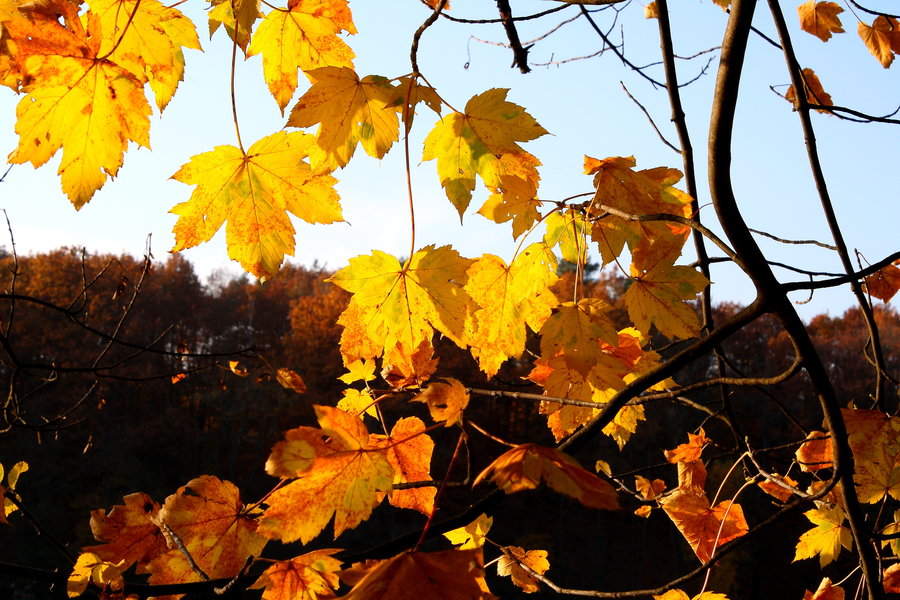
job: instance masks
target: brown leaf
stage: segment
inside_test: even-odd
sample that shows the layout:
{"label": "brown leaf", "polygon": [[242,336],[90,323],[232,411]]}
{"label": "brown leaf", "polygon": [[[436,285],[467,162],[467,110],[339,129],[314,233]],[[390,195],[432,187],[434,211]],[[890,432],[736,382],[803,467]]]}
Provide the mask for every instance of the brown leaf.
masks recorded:
{"label": "brown leaf", "polygon": [[423,392],[416,396],[412,400],[427,403],[432,418],[437,422],[445,421],[445,427],[449,427],[462,422],[463,411],[469,403],[469,395],[462,383],[455,379],[449,378],[445,381],[436,381],[428,385]]}
{"label": "brown leaf", "polygon": [[544,550],[531,550],[525,551],[522,547],[512,546],[501,548],[503,555],[499,558],[497,566],[498,576],[510,576],[514,584],[520,588],[526,593],[532,593],[539,590],[538,579],[521,565],[524,565],[536,573],[543,575],[550,567],[547,557],[548,553]]}
{"label": "brown leaf", "polygon": [[[831,97],[824,89],[818,77],[812,69],[803,69],[802,74],[807,102],[811,104],[826,106],[834,106]],[[795,110],[799,110],[799,100],[792,84],[785,95],[785,99],[793,104]],[[815,109],[819,112],[824,113],[830,112],[823,109]]]}
{"label": "brown leaf", "polygon": [[871,53],[877,58],[884,68],[889,68],[894,60],[894,54],[900,53],[900,25],[895,18],[879,15],[870,26],[860,20],[858,24],[858,33]]}
{"label": "brown leaf", "polygon": [[838,16],[844,9],[837,4],[829,1],[818,2],[810,0],[797,7],[801,28],[825,42],[829,40],[833,33],[843,33],[844,29]]}
{"label": "brown leaf", "polygon": [[276,379],[280,385],[299,394],[305,394],[307,390],[305,383],[299,374],[294,371],[294,370],[282,367],[277,370],[276,375]]}

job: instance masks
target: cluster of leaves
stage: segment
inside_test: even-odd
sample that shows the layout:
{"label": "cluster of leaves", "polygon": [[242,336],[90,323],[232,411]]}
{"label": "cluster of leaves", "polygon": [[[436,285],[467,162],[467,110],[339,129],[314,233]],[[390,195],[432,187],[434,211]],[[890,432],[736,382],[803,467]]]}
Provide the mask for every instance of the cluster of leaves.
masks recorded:
{"label": "cluster of leaves", "polygon": [[[660,506],[706,568],[716,560],[718,550],[750,530],[740,503],[706,493],[707,469],[700,456],[709,441],[702,429],[665,457],[678,468],[678,485],[667,492],[664,482],[638,476],[633,491],[599,463],[600,477],[584,469],[563,448],[598,421],[621,450],[647,416],[642,402],[627,402],[626,391],[672,397],[684,389],[670,377],[652,339],[681,343],[701,336],[703,326],[693,303],[711,282],[702,269],[678,263],[697,219],[697,201],[679,187],[683,172],[670,167],[638,168],[634,157],[584,158],[584,171],[593,181],[584,201],[546,202],[539,197],[539,159],[522,146],[548,133],[525,108],[508,100],[508,89],[491,89],[475,95],[459,111],[428,83],[413,60],[411,74],[359,76],[343,34],[357,33],[347,0],[294,0],[263,15],[258,1],[213,1],[208,20],[211,34],[222,29],[245,56],[260,54],[267,86],[282,114],[292,104],[302,71],[310,85],[290,108],[285,128],[244,147],[236,121],[237,146],[221,146],[191,158],[172,178],[194,187],[191,198],[174,206],[176,251],[206,242],[225,224],[229,255],[260,280],[273,278],[295,246],[290,214],[310,223],[333,223],[343,218],[333,172],[348,165],[360,145],[367,155],[381,159],[413,129],[416,112],[423,105],[440,116],[425,136],[422,161],[434,161],[446,197],[463,218],[480,178],[489,195],[477,212],[498,224],[508,223],[520,247],[509,261],[491,254],[469,259],[450,246],[414,245],[404,262],[379,250],[354,258],[328,280],[351,295],[339,320],[345,389],[337,406],[314,406],[318,425],[291,428],[272,449],[264,470],[279,481],[265,497],[246,504],[236,484],[208,475],[197,477],[159,504],[144,493],[131,494],[109,512],[95,510],[90,525],[99,544],[84,547],[69,579],[69,595],[78,596],[93,584],[110,597],[130,593],[122,575],[132,568],[156,586],[243,577],[271,541],[308,545],[333,522],[334,537],[358,526],[383,502],[426,515],[425,539],[468,430],[465,412],[472,392],[456,380],[438,378],[437,338],[469,351],[486,377],[493,378],[508,361],[532,357],[526,379],[543,390],[540,410],[560,448],[514,443],[474,478],[473,485],[489,480],[507,494],[545,485],[591,509],[616,510],[621,504],[613,481],[647,507]],[[184,49],[200,48],[194,24],[181,13],[154,0],[40,1],[0,0],[0,82],[24,95],[16,112],[19,144],[9,161],[42,165],[62,148],[60,174],[64,191],[78,209],[119,169],[129,142],[149,147],[150,92],[162,112],[184,76]],[[254,582],[267,600],[332,597],[343,582],[347,598],[489,598],[483,552],[488,525],[481,519],[449,537],[457,548],[426,552],[416,543],[390,558],[344,565],[336,548],[318,549],[272,563]],[[799,449],[798,463],[812,475],[805,492],[789,476],[756,471],[781,503],[794,497],[819,503],[805,515],[817,526],[799,539],[796,559],[819,557],[823,567],[852,543],[844,524],[848,494],[867,504],[899,498],[897,477],[900,424],[880,411],[849,410],[844,416],[856,465],[854,492],[827,455],[829,432],[817,434]],[[583,267],[589,248],[629,278],[623,301],[630,325],[617,328],[608,302],[577,291],[571,299],[557,297],[559,257]],[[499,544],[498,571],[527,592],[536,591],[550,565],[544,550]],[[880,15],[871,26],[861,23],[859,35],[886,68],[900,46],[895,18]],[[834,2],[808,2],[800,7],[801,27],[824,40],[842,30]],[[428,406],[433,425],[417,417],[389,418],[380,410],[384,398],[411,395]],[[460,431],[445,478],[431,477],[435,429]],[[798,110],[832,105],[811,69],[804,72],[806,90],[787,91]],[[872,294],[887,300],[897,291],[897,268],[889,264],[865,281]],[[302,391],[300,377],[287,369],[276,374],[283,386]],[[447,7],[444,0],[432,4],[431,24]],[[671,588],[659,600],[689,597]],[[374,389],[378,367],[388,390]],[[703,591],[695,598],[709,600],[724,596]],[[894,520],[880,531],[889,537],[897,527]],[[384,434],[371,433],[367,423],[377,422]]]}

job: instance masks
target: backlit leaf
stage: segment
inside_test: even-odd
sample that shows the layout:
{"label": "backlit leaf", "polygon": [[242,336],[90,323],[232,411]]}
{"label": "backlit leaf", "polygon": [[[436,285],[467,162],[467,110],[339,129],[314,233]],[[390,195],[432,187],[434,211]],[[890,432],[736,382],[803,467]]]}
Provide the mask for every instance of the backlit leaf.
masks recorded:
{"label": "backlit leaf", "polygon": [[473,486],[488,478],[508,494],[530,489],[535,489],[542,481],[555,490],[577,500],[587,507],[611,510],[619,509],[619,505],[615,491],[609,483],[584,469],[571,457],[555,449],[538,446],[534,444],[521,444],[506,452],[495,460],[479,474]]}
{"label": "backlit leaf", "polygon": [[85,546],[82,550],[99,556],[102,560],[121,565],[122,570],[126,570],[134,563],[138,563],[138,572],[143,572],[146,566],[152,559],[168,550],[166,541],[160,528],[154,521],[161,507],[146,494],[138,492],[124,496],[124,505],[115,505],[108,515],[103,508],[91,512],[90,526],[95,539],[103,543],[99,545]]}
{"label": "backlit leaf", "polygon": [[172,207],[171,212],[180,216],[173,230],[177,239],[172,252],[193,247],[210,240],[227,220],[226,240],[230,257],[240,263],[244,269],[263,280],[274,276],[286,255],[294,255],[294,229],[289,217],[290,213],[310,223],[331,223],[342,220],[339,198],[333,187],[336,181],[331,175],[313,172],[305,161],[314,144],[312,137],[300,132],[279,132],[257,141],[245,153],[235,146],[218,146],[215,150],[194,156],[171,178],[196,187],[189,200]]}
{"label": "backlit leaf", "polygon": [[838,15],[843,12],[843,8],[834,2],[809,0],[797,8],[802,29],[825,42],[829,40],[833,33],[843,33],[844,31]]}
{"label": "backlit leaf", "polygon": [[696,488],[688,489],[679,488],[660,500],[660,505],[688,542],[702,563],[708,561],[716,547],[746,534],[749,529],[743,514],[741,506],[727,499],[713,507],[705,494]]}
{"label": "backlit leaf", "polygon": [[331,556],[340,550],[334,549],[323,549],[310,552],[286,561],[278,561],[264,571],[249,589],[264,589],[262,596],[263,600],[325,600],[335,597],[335,592],[339,585],[338,573],[341,567],[341,561]]}
{"label": "backlit leaf", "polygon": [[832,443],[829,435],[820,431],[813,431],[808,434],[807,439],[797,450],[795,455],[800,466],[801,470],[811,472],[832,467],[833,457]]}
{"label": "backlit leaf", "polygon": [[261,16],[260,9],[260,0],[208,0],[211,5],[208,16],[210,37],[220,26],[224,26],[229,37],[236,42],[241,49],[246,51],[248,43],[250,42],[252,29],[257,19]]}
{"label": "backlit leaf", "polygon": [[461,550],[473,548],[479,548],[483,546],[488,532],[493,524],[493,518],[489,517],[485,514],[482,514],[473,522],[463,527],[446,532],[443,535]]}
{"label": "backlit leaf", "polygon": [[287,9],[273,9],[268,13],[255,32],[247,52],[248,57],[262,53],[263,71],[269,89],[282,112],[290,101],[298,85],[298,70],[309,71],[322,67],[353,67],[354,53],[338,35],[344,31],[352,34],[356,32],[347,0],[291,0]]}
{"label": "backlit leaf", "polygon": [[539,590],[538,579],[522,567],[523,564],[536,573],[542,575],[549,569],[550,565],[547,559],[547,550],[530,550],[526,551],[522,548],[517,546],[501,547],[503,554],[499,559],[497,566],[498,576],[510,576],[514,584],[520,588],[526,593],[532,593]]}
{"label": "backlit leaf", "polygon": [[900,53],[900,26],[896,18],[878,15],[870,26],[862,21],[858,21],[858,33],[871,53],[877,58],[884,68],[890,67],[894,59],[894,55]]}
{"label": "backlit leaf", "polygon": [[367,76],[360,79],[354,70],[346,67],[329,66],[311,70],[307,74],[313,86],[301,97],[292,109],[288,121],[288,126],[304,128],[319,124],[316,134],[316,152],[312,153],[312,162],[316,168],[332,169],[345,166],[353,155],[358,143],[371,157],[382,158],[399,136],[398,108],[396,104],[397,90],[387,79],[377,76]]}
{"label": "backlit leaf", "polygon": [[469,395],[465,387],[457,379],[449,378],[445,381],[436,381],[431,383],[419,394],[412,399],[415,401],[427,403],[432,418],[437,422],[444,422],[446,428],[462,422],[462,415],[469,401]]}
{"label": "backlit leaf", "polygon": [[535,190],[539,178],[536,168],[540,164],[533,156],[522,149],[519,143],[532,140],[547,133],[523,108],[506,100],[507,89],[491,89],[470,99],[463,114],[456,112],[442,118],[428,135],[425,141],[423,160],[437,159],[438,174],[448,198],[457,209],[461,218],[468,206],[475,186],[475,177],[479,175],[486,185],[504,195],[509,193],[518,198],[512,202],[522,202],[521,193],[516,190],[516,186],[532,186]]}
{"label": "backlit leaf", "polygon": [[427,598],[439,598],[443,600],[488,600],[494,597],[488,592],[484,577],[484,567],[481,548],[464,550],[452,550],[428,553],[408,551],[389,559],[372,561],[351,568],[341,573],[341,579],[354,587],[341,599],[348,600],[421,600]]}
{"label": "backlit leaf", "polygon": [[121,591],[124,586],[121,569],[117,565],[106,562],[96,555],[91,553],[83,553],[79,556],[67,581],[67,596],[71,598],[79,596],[85,592],[89,584],[93,583],[97,587],[102,590],[116,592]]}
{"label": "backlit leaf", "polygon": [[[824,89],[818,77],[812,69],[803,69],[802,74],[807,102],[811,104],[815,104],[825,106],[832,106],[833,104],[831,97]],[[785,99],[792,103],[796,111],[799,106],[799,100],[793,85],[791,85],[785,95]],[[826,113],[829,111],[822,109],[815,109],[821,113]]]}
{"label": "backlit leaf", "polygon": [[[434,443],[428,434],[424,423],[416,417],[406,417],[397,421],[389,436],[372,435],[372,446],[387,449],[387,458],[394,470],[394,484],[401,484],[431,481],[430,467]],[[390,492],[389,501],[391,505],[401,508],[409,508],[430,516],[434,509],[434,501],[437,490],[436,485],[403,489],[394,489]]]}
{"label": "backlit leaf", "polygon": [[280,385],[285,388],[293,391],[299,394],[305,394],[307,390],[306,385],[301,376],[293,370],[288,368],[283,367],[276,370],[276,379]]}
{"label": "backlit leaf", "polygon": [[335,537],[366,519],[391,488],[395,473],[385,450],[372,445],[367,428],[359,418],[332,407],[316,406],[315,410],[321,429],[302,427],[285,432],[286,440],[274,446],[266,467],[267,473],[293,480],[272,493],[266,500],[268,507],[260,519],[259,530],[265,536],[287,542],[299,540],[306,544],[316,537],[334,516]]}
{"label": "backlit leaf", "polygon": [[802,534],[796,547],[796,552],[793,561],[812,558],[818,555],[820,564],[823,568],[836,559],[842,548],[852,549],[852,536],[848,527],[842,525],[845,518],[844,512],[838,505],[831,507],[826,507],[809,510],[803,514],[816,526],[812,529]]}
{"label": "backlit leaf", "polygon": [[675,265],[670,262],[662,261],[655,263],[641,264],[636,254],[634,263],[631,268],[632,281],[624,297],[628,312],[637,329],[645,334],[649,334],[653,324],[661,334],[671,338],[691,338],[699,333],[700,323],[695,309],[688,301],[694,299],[710,282],[705,276],[693,267]]}
{"label": "backlit leaf", "polygon": [[889,302],[892,297],[900,290],[900,268],[892,264],[885,267],[865,278],[865,287],[868,293],[884,302]]}

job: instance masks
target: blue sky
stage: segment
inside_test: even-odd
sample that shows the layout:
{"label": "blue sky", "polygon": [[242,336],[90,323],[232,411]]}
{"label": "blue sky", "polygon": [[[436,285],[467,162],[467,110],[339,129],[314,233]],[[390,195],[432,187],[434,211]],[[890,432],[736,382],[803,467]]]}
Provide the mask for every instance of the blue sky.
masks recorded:
{"label": "blue sky", "polygon": [[[39,251],[70,244],[98,251],[142,254],[149,234],[155,257],[162,259],[173,245],[171,207],[189,198],[191,187],[168,179],[191,156],[234,141],[229,92],[230,44],[221,30],[211,42],[207,37],[203,1],[190,0],[179,7],[197,22],[205,52],[187,51],[187,76],[164,114],[151,119],[151,151],[131,147],[119,175],[96,194],[90,204],[77,213],[62,193],[55,173],[59,157],[36,172],[30,165],[14,166],[0,187],[0,207],[7,209],[19,252]],[[419,62],[423,73],[447,101],[462,109],[470,97],[492,87],[510,88],[508,99],[523,106],[552,134],[525,146],[543,162],[540,196],[553,201],[590,190],[590,179],[581,174],[583,156],[635,155],[639,169],[663,165],[681,168],[680,157],[661,143],[645,117],[623,92],[621,81],[650,112],[666,136],[675,139],[664,94],[627,69],[613,54],[538,68],[526,76],[511,68],[510,50],[475,40],[506,41],[500,25],[472,26],[440,21],[422,39]],[[780,52],[757,37],[752,39],[735,137],[734,174],[737,196],[751,226],[787,238],[829,241],[811,180],[798,121],[789,104],[769,88],[784,93],[788,79]],[[898,249],[897,230],[900,194],[896,179],[898,126],[859,125],[816,114],[814,119],[830,188],[850,246],[873,262]],[[347,223],[319,227],[298,222],[296,262],[340,268],[350,257],[377,249],[400,255],[408,254],[409,227],[402,148],[399,144],[381,162],[358,152],[347,168],[336,173]],[[896,69],[884,70],[856,36],[856,18],[847,11],[841,16],[848,32],[825,43],[798,30],[795,7],[800,1],[783,2],[802,64],[815,70],[836,103],[875,114],[889,113],[900,104],[900,77]],[[469,258],[488,251],[509,259],[515,249],[508,225],[494,225],[475,213],[487,192],[479,188],[462,225],[439,185],[434,162],[420,164],[421,142],[438,117],[421,110],[411,137],[418,245],[450,243]],[[415,0],[395,0],[391,3],[350,0],[359,34],[347,40],[357,54],[357,72],[395,77],[409,72],[409,45],[413,33],[429,12]],[[285,123],[263,82],[259,56],[238,64],[238,111],[245,145],[282,128]],[[719,45],[727,14],[709,0],[678,0],[672,17],[677,54],[685,56]],[[702,212],[708,224],[715,222],[705,185],[706,130],[717,63],[714,59],[706,75],[683,90],[687,117],[698,157]],[[660,60],[655,21],[645,20],[641,3],[634,1],[622,11],[612,37],[624,36],[626,52],[635,64],[647,64]],[[592,54],[600,45],[596,35],[580,23],[572,23],[535,45],[529,57],[536,63]],[[828,251],[804,246],[786,246],[762,240],[774,259],[816,270],[839,271],[838,258]],[[227,259],[223,230],[212,242],[185,253],[203,276],[219,268],[237,274],[238,266]],[[714,268],[714,300],[749,301],[753,288],[733,267]],[[4,87],[0,99],[0,152],[15,148],[14,119],[17,97]],[[847,289],[819,293],[800,310],[807,317],[820,312],[841,313],[852,301]],[[531,41],[578,11],[571,7],[540,22],[520,23],[520,38]],[[495,4],[481,0],[453,0],[451,14],[462,17],[490,17]],[[553,0],[512,0],[514,13],[526,14],[554,6]],[[682,81],[695,76],[708,60],[680,61]],[[764,2],[757,9],[757,27],[774,35]],[[870,7],[889,9],[891,2],[885,0]],[[598,23],[610,23],[609,16],[597,15]],[[661,71],[655,67],[647,72],[661,79]]]}

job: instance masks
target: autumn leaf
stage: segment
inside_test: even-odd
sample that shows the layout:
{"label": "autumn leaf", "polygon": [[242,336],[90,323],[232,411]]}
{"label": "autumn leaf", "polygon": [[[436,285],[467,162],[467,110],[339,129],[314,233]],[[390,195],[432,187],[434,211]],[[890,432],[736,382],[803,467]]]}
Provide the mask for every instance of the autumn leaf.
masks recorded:
{"label": "autumn leaf", "polygon": [[457,545],[457,549],[463,550],[474,548],[479,548],[483,546],[488,532],[493,524],[493,518],[489,517],[485,514],[482,514],[474,521],[468,525],[446,532],[443,534],[452,544]]}
{"label": "autumn leaf", "polygon": [[789,476],[782,476],[773,474],[769,476],[773,479],[766,479],[758,483],[759,488],[782,503],[785,503],[795,494],[791,488],[797,489],[799,483]]}
{"label": "autumn leaf", "polygon": [[154,518],[154,522],[161,527],[169,544],[169,551],[156,557],[146,568],[151,573],[150,582],[156,584],[196,581],[203,579],[186,558],[180,546],[185,548],[198,568],[210,578],[233,577],[239,573],[250,556],[259,556],[267,540],[258,534],[256,520],[241,500],[238,488],[233,484],[208,475],[204,475],[192,480],[168,498]]}
{"label": "autumn leaf", "polygon": [[[394,471],[394,484],[419,483],[431,482],[430,465],[435,442],[426,433],[425,423],[415,417],[407,417],[398,420],[392,429],[389,436],[372,435],[370,439],[373,447],[385,449],[387,453],[387,458]],[[434,501],[437,489],[434,485],[404,489],[393,489],[389,495],[389,503],[396,507],[416,510],[428,516],[434,511]]]}
{"label": "autumn leaf", "polygon": [[176,9],[166,6],[155,0],[92,0],[88,3],[92,13],[99,17],[100,29],[105,34],[98,50],[99,55],[108,57],[130,72],[136,74],[144,73],[155,96],[157,107],[161,111],[168,105],[184,75],[185,61],[182,48],[202,49],[193,22]]}
{"label": "autumn leaf", "polygon": [[506,100],[507,89],[491,89],[470,99],[463,113],[455,112],[441,119],[425,139],[423,161],[437,159],[438,174],[448,198],[457,209],[461,218],[468,206],[475,186],[476,175],[481,177],[487,187],[498,190],[502,194],[510,193],[516,195],[515,186],[532,186],[535,190],[539,178],[536,168],[540,164],[533,156],[522,149],[519,143],[529,141],[548,133],[521,107]]}
{"label": "autumn leaf", "polygon": [[194,156],[171,177],[183,183],[197,186],[188,201],[177,205],[169,211],[179,216],[173,230],[176,238],[173,253],[210,240],[227,220],[226,240],[230,257],[240,263],[244,269],[263,280],[274,276],[286,255],[293,255],[295,231],[289,217],[289,212],[309,223],[331,223],[342,220],[339,198],[333,187],[336,181],[331,175],[313,172],[305,161],[314,145],[312,137],[300,132],[279,132],[257,141],[245,152],[233,146],[218,146],[215,150]]}
{"label": "autumn leaf", "polygon": [[138,572],[144,572],[146,566],[152,559],[168,550],[166,541],[156,521],[160,506],[144,493],[140,492],[127,495],[123,498],[124,504],[115,506],[108,514],[103,508],[91,512],[90,526],[94,538],[102,544],[86,546],[81,551],[94,554],[104,561],[121,565],[122,571],[126,570],[133,564],[138,563]]}
{"label": "autumn leaf", "polygon": [[[661,595],[655,595],[652,597],[656,600],[728,600],[727,596],[723,594],[712,592],[703,592],[691,598],[684,591],[677,589],[672,589]],[[721,0],[716,0],[717,4],[721,3]]]}
{"label": "autumn leaf", "polygon": [[262,596],[263,600],[326,600],[334,597],[339,584],[338,573],[341,567],[341,561],[332,556],[339,549],[322,549],[310,552],[286,561],[278,561],[264,571],[256,581],[247,589],[264,589]]}
{"label": "autumn leaf", "polygon": [[344,31],[354,34],[356,30],[347,0],[291,0],[287,9],[274,9],[269,12],[257,29],[247,50],[247,56],[262,54],[263,72],[268,88],[282,112],[292,98],[298,83],[297,70],[307,72],[323,67],[353,67],[354,53],[338,35]]}
{"label": "autumn leaf", "polygon": [[[803,69],[802,74],[806,99],[807,103],[825,106],[834,106],[831,97],[824,89],[818,77],[812,69]],[[795,110],[799,110],[799,100],[793,85],[791,85],[785,95],[785,99],[793,104]],[[821,113],[829,113],[829,111],[822,109],[814,109]]]}
{"label": "autumn leaf", "polygon": [[299,394],[305,394],[307,390],[306,385],[301,376],[293,370],[288,368],[283,367],[276,370],[276,381],[285,388],[293,391]]}
{"label": "autumn leaf", "polygon": [[900,53],[900,25],[894,17],[878,15],[871,26],[861,21],[858,22],[858,33],[871,53],[881,63],[884,68],[889,68],[894,60],[894,55]]}
{"label": "autumn leaf", "polygon": [[639,255],[635,255],[631,270],[632,281],[624,296],[625,305],[636,328],[643,334],[649,334],[653,325],[660,333],[668,337],[684,339],[696,336],[699,332],[700,326],[699,319],[694,308],[689,302],[711,282],[694,267],[675,265],[667,261],[645,264],[640,262]]}
{"label": "autumn leaf", "polygon": [[381,376],[392,389],[411,389],[420,388],[428,382],[437,368],[438,360],[434,355],[434,349],[430,340],[423,339],[419,342],[419,346],[411,354],[401,350],[401,346],[396,347],[394,352],[386,353],[386,359],[383,364]]}
{"label": "autumn leaf", "polygon": [[82,595],[91,583],[102,590],[107,591],[118,592],[122,590],[124,586],[121,567],[104,561],[98,556],[91,553],[83,553],[79,556],[67,581],[66,588],[68,597],[73,598]]}
{"label": "autumn leaf", "polygon": [[714,553],[715,548],[744,535],[749,530],[741,506],[727,499],[713,507],[703,491],[695,488],[689,489],[679,488],[659,500],[661,506],[685,538],[701,562],[706,563]]}
{"label": "autumn leaf", "polygon": [[655,0],[645,5],[645,18],[650,19],[659,19],[659,13],[657,4]]}
{"label": "autumn leaf", "polygon": [[[815,592],[805,591],[803,600],[844,600],[845,594],[842,588],[833,584],[830,578],[824,577],[819,586]],[[887,591],[887,584],[885,584],[885,591]]]}
{"label": "autumn leaf", "polygon": [[371,359],[383,354],[385,363],[401,366],[409,364],[411,355],[420,350],[420,345],[425,343],[430,357],[430,344],[435,331],[442,333],[462,348],[467,344],[470,317],[475,305],[463,289],[467,281],[466,272],[473,261],[463,258],[449,246],[439,247],[429,246],[416,252],[403,267],[395,257],[378,251],[369,256],[358,256],[350,260],[349,266],[337,272],[327,280],[352,293],[351,302],[338,321],[346,328],[341,338],[341,350],[346,364],[361,359]]}
{"label": "autumn leaf", "polygon": [[673,464],[680,463],[685,463],[700,460],[701,456],[703,450],[710,441],[705,435],[704,429],[700,428],[698,434],[687,433],[689,442],[680,445],[672,450],[663,450],[667,461]]}
{"label": "autumn leaf", "polygon": [[569,208],[563,211],[553,212],[544,219],[546,229],[544,237],[545,243],[552,248],[558,246],[561,257],[566,261],[576,264],[584,264],[587,250],[587,236],[592,228],[581,211],[573,208]]}
{"label": "autumn leaf", "polygon": [[807,436],[806,440],[797,450],[795,455],[802,471],[813,472],[823,469],[832,467],[833,459],[833,453],[831,440],[829,435],[820,431],[812,431]]}
{"label": "autumn leaf", "polygon": [[436,381],[431,383],[419,394],[412,400],[426,403],[433,419],[437,422],[444,422],[446,428],[462,422],[463,412],[469,401],[469,394],[465,387],[457,379],[449,378],[444,381]]}
{"label": "autumn leaf", "polygon": [[[900,563],[895,563],[887,567],[883,572],[883,579],[884,591],[887,593],[891,593],[895,594],[900,593]],[[843,600],[841,597],[835,600]]]}
{"label": "autumn leaf", "polygon": [[[29,469],[28,463],[23,461],[18,461],[10,470],[6,477],[6,487],[0,485],[0,506],[2,506],[2,510],[0,510],[0,523],[7,524],[7,517],[15,511],[19,509],[18,504],[6,497],[7,492],[14,491],[19,479],[20,475]],[[3,481],[4,470],[2,464],[0,464],[0,481]]]}
{"label": "autumn leaf", "polygon": [[517,546],[507,546],[500,549],[504,553],[499,559],[497,565],[498,576],[510,576],[514,584],[520,588],[526,593],[532,593],[539,590],[538,580],[532,573],[525,569],[523,565],[537,574],[542,575],[549,569],[550,565],[547,559],[547,550],[530,550],[526,551],[522,548]]}
{"label": "autumn leaf", "polygon": [[900,268],[894,265],[888,265],[865,278],[865,288],[869,294],[881,300],[887,304],[900,288]]}
{"label": "autumn leaf", "polygon": [[489,377],[493,377],[508,358],[519,358],[524,351],[528,326],[535,331],[539,330],[558,301],[549,288],[557,281],[555,257],[546,245],[538,243],[529,246],[519,254],[510,266],[497,256],[486,254],[476,260],[467,272],[468,278],[465,290],[480,307],[474,314],[475,325],[470,340],[472,354],[479,362],[479,367]]}
{"label": "autumn leaf", "polygon": [[488,592],[484,577],[484,566],[481,547],[464,550],[451,550],[431,553],[408,551],[389,559],[373,561],[347,569],[341,573],[341,579],[354,587],[341,599],[346,600],[421,600],[425,598],[440,598],[444,600],[488,600],[494,597]]}
{"label": "autumn leaf", "polygon": [[285,439],[274,446],[266,465],[267,473],[291,481],[271,494],[266,501],[268,507],[259,519],[259,530],[262,535],[288,543],[300,539],[305,545],[317,536],[334,515],[335,537],[366,519],[391,487],[395,474],[385,450],[373,445],[366,427],[359,418],[333,407],[315,406],[315,411],[321,428],[301,427],[286,432]]}
{"label": "autumn leaf", "polygon": [[378,76],[367,76],[360,79],[354,70],[346,67],[329,66],[307,71],[313,86],[298,101],[292,109],[288,121],[288,126],[304,128],[319,124],[316,134],[316,151],[312,153],[311,159],[315,168],[329,170],[347,165],[359,143],[371,157],[382,158],[399,137],[399,121],[396,103],[397,90],[386,78]]}
{"label": "autumn leaf", "polygon": [[639,475],[635,477],[636,483],[636,490],[645,500],[653,500],[660,496],[666,488],[666,485],[664,481],[660,479],[651,480]]}
{"label": "autumn leaf", "polygon": [[845,518],[843,511],[838,505],[813,509],[803,513],[816,527],[802,534],[797,545],[793,562],[804,559],[812,558],[818,555],[820,564],[822,568],[836,559],[842,547],[850,550],[852,546],[852,536],[849,528],[842,525]]}
{"label": "autumn leaf", "polygon": [[376,365],[374,360],[365,360],[361,359],[352,362],[346,365],[348,372],[338,378],[343,382],[349,384],[358,381],[362,381],[367,382],[375,379],[375,371]]}
{"label": "autumn leaf", "polygon": [[615,491],[609,483],[582,468],[574,459],[560,451],[531,444],[521,444],[504,453],[483,470],[474,481],[473,486],[488,478],[507,494],[536,488],[542,481],[556,491],[574,498],[587,507],[610,510],[618,509],[619,505]]}
{"label": "autumn leaf", "polygon": [[842,409],[842,414],[846,423],[849,436],[848,441],[853,452],[855,468],[854,479],[860,501],[864,503],[879,503],[887,494],[900,501],[900,418],[891,417],[877,410]]}
{"label": "autumn leaf", "polygon": [[365,414],[377,419],[377,410],[375,406],[374,399],[368,390],[359,390],[352,388],[343,391],[342,396],[337,405],[338,408],[350,414],[357,415],[362,419]]}
{"label": "autumn leaf", "polygon": [[834,2],[809,0],[797,8],[800,21],[801,29],[817,37],[826,43],[834,33],[841,33],[845,32],[838,16],[844,9]]}
{"label": "autumn leaf", "polygon": [[19,137],[18,147],[8,156],[9,162],[16,164],[31,162],[35,168],[42,166],[61,148],[63,152],[58,171],[64,191],[77,210],[83,207],[110,176],[115,176],[122,165],[124,153],[130,141],[149,148],[149,119],[151,109],[144,92],[147,77],[143,68],[136,72],[99,53],[103,37],[101,20],[91,13],[86,14],[86,30],[77,12],[77,4],[58,3],[58,9],[67,11],[61,24],[56,17],[40,13],[3,22],[3,29],[25,96],[17,105],[15,130]]}
{"label": "autumn leaf", "polygon": [[251,38],[251,31],[257,19],[261,16],[260,9],[260,0],[208,0],[211,6],[208,16],[210,38],[217,31],[220,26],[224,26],[228,35],[242,50],[246,50]]}

